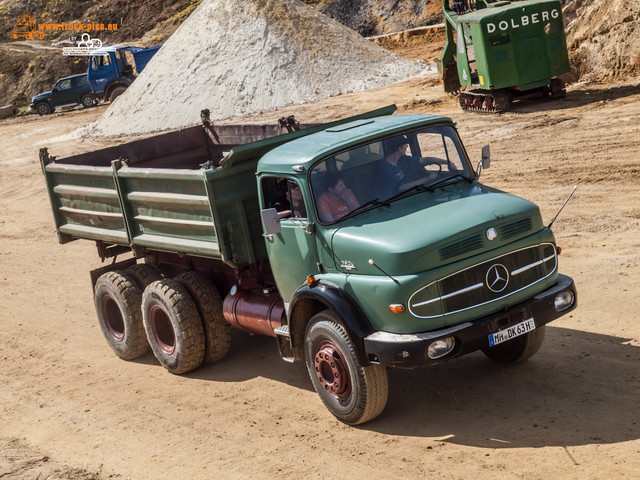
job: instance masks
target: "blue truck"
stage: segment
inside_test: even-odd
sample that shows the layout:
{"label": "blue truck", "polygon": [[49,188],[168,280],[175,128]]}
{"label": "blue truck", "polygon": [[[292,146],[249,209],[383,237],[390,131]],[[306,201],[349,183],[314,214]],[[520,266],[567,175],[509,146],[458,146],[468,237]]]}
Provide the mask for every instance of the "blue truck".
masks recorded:
{"label": "blue truck", "polygon": [[127,46],[106,46],[96,50],[90,55],[87,77],[92,90],[98,100],[103,99],[113,102],[116,98],[124,92],[160,48],[160,46],[146,48]]}

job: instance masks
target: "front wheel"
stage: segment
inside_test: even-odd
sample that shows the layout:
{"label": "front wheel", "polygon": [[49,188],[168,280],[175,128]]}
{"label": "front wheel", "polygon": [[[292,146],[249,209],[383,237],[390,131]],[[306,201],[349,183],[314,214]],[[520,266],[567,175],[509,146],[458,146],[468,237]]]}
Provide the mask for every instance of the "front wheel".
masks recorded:
{"label": "front wheel", "polygon": [[520,363],[525,361],[534,355],[540,348],[543,342],[545,335],[545,326],[543,325],[525,334],[493,347],[488,347],[482,350],[485,355],[495,361],[502,363]]}
{"label": "front wheel", "polygon": [[109,98],[111,103],[112,103],[121,95],[125,92],[126,88],[127,87],[116,87],[110,94]]}
{"label": "front wheel", "polygon": [[325,310],[312,318],[307,328],[305,343],[305,359],[308,371],[314,387],[325,405],[334,416],[346,424],[355,425],[367,422],[381,414],[386,405],[388,394],[387,370],[381,365],[362,366],[356,354],[355,349],[346,331],[331,311]]}
{"label": "front wheel", "polygon": [[46,115],[51,114],[53,110],[51,106],[47,103],[46,102],[42,102],[38,104],[37,104],[35,108],[35,109],[39,115]]}

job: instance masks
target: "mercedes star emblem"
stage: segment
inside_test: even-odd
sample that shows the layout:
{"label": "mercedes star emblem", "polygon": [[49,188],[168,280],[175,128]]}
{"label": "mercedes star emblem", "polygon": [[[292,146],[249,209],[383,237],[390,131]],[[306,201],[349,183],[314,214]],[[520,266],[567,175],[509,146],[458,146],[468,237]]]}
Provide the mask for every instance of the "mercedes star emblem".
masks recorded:
{"label": "mercedes star emblem", "polygon": [[486,238],[490,241],[492,241],[496,239],[498,235],[498,234],[495,228],[491,227],[485,232]]}
{"label": "mercedes star emblem", "polygon": [[509,275],[508,271],[504,265],[500,264],[493,264],[488,270],[486,276],[486,284],[488,288],[492,291],[496,293],[502,292],[507,287],[509,280]]}

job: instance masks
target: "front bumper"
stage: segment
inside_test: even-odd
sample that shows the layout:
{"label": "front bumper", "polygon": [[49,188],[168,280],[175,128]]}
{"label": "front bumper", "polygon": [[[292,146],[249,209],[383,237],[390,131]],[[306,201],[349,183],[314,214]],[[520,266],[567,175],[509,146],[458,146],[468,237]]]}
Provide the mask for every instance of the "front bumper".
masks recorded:
{"label": "front bumper", "polygon": [[[577,292],[573,279],[567,276],[559,274],[558,281],[555,285],[526,301],[494,314],[447,328],[435,331],[412,334],[397,334],[385,332],[377,332],[364,338],[364,345],[367,356],[373,363],[378,363],[390,367],[411,368],[429,365],[489,347],[489,335],[529,318],[533,318],[537,327],[544,325],[574,310],[577,305]],[[426,355],[427,349],[432,342],[451,336],[455,338],[455,346],[451,352],[440,358],[433,360]],[[555,310],[554,302],[557,295],[564,291],[572,291],[575,300],[569,308],[559,312]]]}

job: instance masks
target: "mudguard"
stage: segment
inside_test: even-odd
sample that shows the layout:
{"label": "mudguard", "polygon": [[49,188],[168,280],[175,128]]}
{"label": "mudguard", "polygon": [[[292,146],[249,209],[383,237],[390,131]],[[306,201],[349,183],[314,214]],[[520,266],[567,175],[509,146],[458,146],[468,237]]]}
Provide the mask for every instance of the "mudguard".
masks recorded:
{"label": "mudguard", "polygon": [[[290,303],[288,319],[290,332],[296,331],[296,325],[291,322],[296,322],[296,308],[300,306],[303,300],[313,300],[321,303],[338,316],[350,337],[356,349],[360,362],[364,365],[369,365],[369,360],[365,353],[363,339],[374,331],[363,312],[345,291],[333,283],[320,280],[315,282],[311,286],[304,284],[294,294]],[[291,336],[292,347],[296,347],[294,335]],[[304,318],[305,323],[311,318]]]}

